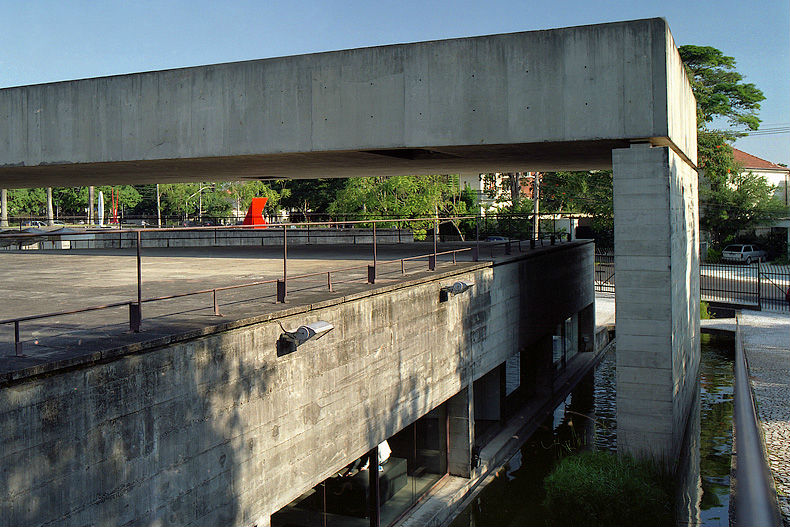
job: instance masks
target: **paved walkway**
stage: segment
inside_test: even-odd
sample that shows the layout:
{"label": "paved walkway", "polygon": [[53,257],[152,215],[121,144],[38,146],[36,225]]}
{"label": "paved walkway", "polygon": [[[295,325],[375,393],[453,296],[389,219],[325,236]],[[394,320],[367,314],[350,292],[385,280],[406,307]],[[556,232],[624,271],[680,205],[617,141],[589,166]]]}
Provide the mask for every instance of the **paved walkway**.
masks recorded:
{"label": "paved walkway", "polygon": [[790,315],[776,313],[743,311],[740,317],[740,324],[759,416],[763,431],[769,458],[769,465],[773,475],[785,526],[790,527]]}

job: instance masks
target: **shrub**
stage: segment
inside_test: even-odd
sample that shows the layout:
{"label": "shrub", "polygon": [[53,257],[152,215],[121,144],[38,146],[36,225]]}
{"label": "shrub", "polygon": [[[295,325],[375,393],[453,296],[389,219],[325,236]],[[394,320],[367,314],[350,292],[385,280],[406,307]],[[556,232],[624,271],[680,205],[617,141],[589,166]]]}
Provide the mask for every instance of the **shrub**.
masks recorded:
{"label": "shrub", "polygon": [[620,457],[607,452],[584,452],[563,459],[545,479],[546,496],[544,504],[551,514],[550,524],[555,525],[623,526],[642,525],[670,525],[674,523],[671,477],[654,462],[634,459],[626,456]]}
{"label": "shrub", "polygon": [[712,319],[711,315],[709,311],[709,306],[708,302],[702,301],[700,303],[700,319],[703,320]]}
{"label": "shrub", "polygon": [[705,262],[708,263],[717,263],[721,262],[722,258],[722,251],[712,248],[714,247],[708,247]]}

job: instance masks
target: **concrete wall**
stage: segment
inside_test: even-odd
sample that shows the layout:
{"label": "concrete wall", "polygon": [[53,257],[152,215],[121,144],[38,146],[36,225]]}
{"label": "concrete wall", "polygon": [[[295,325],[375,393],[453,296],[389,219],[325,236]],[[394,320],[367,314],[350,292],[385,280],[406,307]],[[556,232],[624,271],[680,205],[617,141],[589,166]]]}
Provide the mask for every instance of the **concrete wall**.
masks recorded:
{"label": "concrete wall", "polygon": [[674,149],[676,153],[685,158],[695,166],[697,162],[697,125],[696,102],[681,59],[673,38],[667,25],[666,30],[666,70],[668,133],[669,141],[665,145]]}
{"label": "concrete wall", "polygon": [[[294,306],[276,315],[250,320],[250,325],[197,339],[6,385],[0,391],[0,525],[165,523],[206,525],[267,523],[269,515],[355,458],[459,392],[528,343],[538,315],[541,325],[551,326],[593,301],[592,243],[563,245],[551,253],[535,254],[495,267],[483,265],[475,271],[447,273],[308,306]],[[289,329],[314,320],[329,320],[336,328],[320,340],[302,345],[295,353],[277,358],[275,343],[281,332],[278,321]],[[476,283],[468,292],[439,303],[439,288],[460,279]],[[470,445],[456,445],[453,471],[464,473],[463,454]],[[466,437],[472,436],[467,416]],[[525,313],[523,305],[537,306]]]}
{"label": "concrete wall", "polygon": [[[231,229],[183,231],[172,230],[158,231],[142,231],[141,248],[224,247],[251,246],[283,246],[283,229],[273,226],[266,229]],[[92,249],[135,248],[137,243],[136,232],[104,231],[77,235],[50,235],[45,242],[29,238],[22,240],[28,245],[22,246],[14,242],[13,236],[0,241],[0,250],[37,249]],[[373,244],[372,229],[314,229],[299,228],[288,230],[288,245]],[[413,232],[405,230],[399,232],[394,229],[376,229],[376,241],[380,244],[413,243]]]}
{"label": "concrete wall", "polygon": [[614,150],[613,158],[615,172],[614,185],[617,348],[617,395],[618,449],[634,453],[654,456],[671,462],[676,456],[690,410],[699,363],[699,287],[697,187],[696,171],[669,148],[635,144],[630,149]]}

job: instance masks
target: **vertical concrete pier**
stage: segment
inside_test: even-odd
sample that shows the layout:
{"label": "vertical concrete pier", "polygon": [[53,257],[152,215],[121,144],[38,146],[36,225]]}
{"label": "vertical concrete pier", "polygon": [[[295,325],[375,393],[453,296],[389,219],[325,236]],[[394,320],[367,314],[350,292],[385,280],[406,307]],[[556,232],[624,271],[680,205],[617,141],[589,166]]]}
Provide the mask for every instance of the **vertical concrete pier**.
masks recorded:
{"label": "vertical concrete pier", "polygon": [[652,147],[648,144],[635,144],[630,148],[613,150],[614,187],[617,346],[617,400],[618,448],[622,451],[673,460],[681,444],[695,385],[699,363],[699,290],[697,176],[695,169],[668,147]]}

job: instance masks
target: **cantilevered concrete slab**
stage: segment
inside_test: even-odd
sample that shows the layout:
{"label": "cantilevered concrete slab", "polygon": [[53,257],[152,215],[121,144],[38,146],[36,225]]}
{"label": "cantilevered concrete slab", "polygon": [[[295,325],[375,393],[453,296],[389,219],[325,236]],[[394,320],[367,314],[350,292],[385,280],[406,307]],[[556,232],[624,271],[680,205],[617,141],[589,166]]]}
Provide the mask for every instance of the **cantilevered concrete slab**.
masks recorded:
{"label": "cantilevered concrete slab", "polygon": [[611,150],[638,140],[668,146],[693,163],[696,157],[694,103],[664,19],[647,20],[379,47],[0,89],[0,187],[58,186],[258,178],[300,178],[525,170],[611,168]]}
{"label": "cantilevered concrete slab", "polygon": [[673,460],[687,420],[699,359],[698,210],[697,206],[695,101],[665,20],[651,19],[589,26],[389,46],[65,82],[0,90],[0,188],[290,177],[295,178],[539,170],[613,168],[617,291],[618,383],[618,442],[621,449]]}

